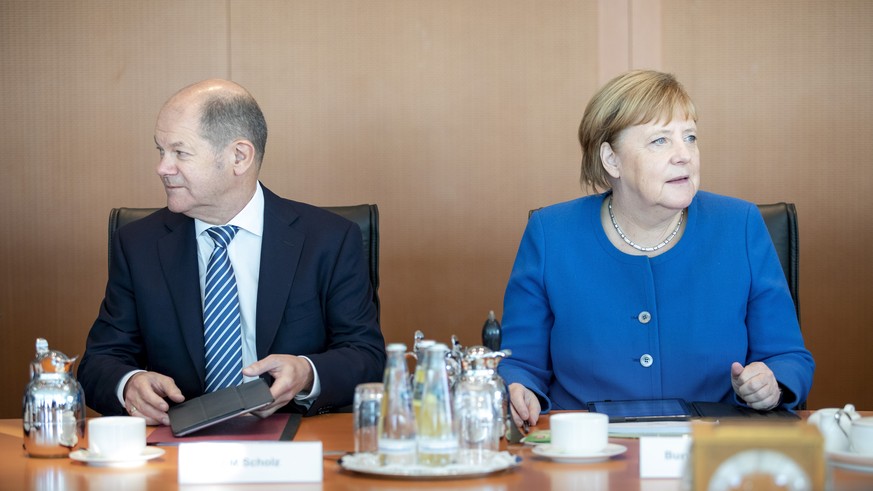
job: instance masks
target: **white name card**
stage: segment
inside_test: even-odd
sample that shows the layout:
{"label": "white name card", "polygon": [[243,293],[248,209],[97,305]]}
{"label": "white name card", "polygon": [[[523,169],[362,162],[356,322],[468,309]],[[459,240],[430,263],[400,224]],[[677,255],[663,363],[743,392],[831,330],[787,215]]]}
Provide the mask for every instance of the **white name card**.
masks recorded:
{"label": "white name card", "polygon": [[178,484],[260,483],[322,482],[323,478],[322,442],[203,442],[180,444],[178,454]]}
{"label": "white name card", "polygon": [[691,439],[688,435],[678,437],[641,437],[639,442],[640,446],[640,478],[682,478],[685,467],[689,460]]}

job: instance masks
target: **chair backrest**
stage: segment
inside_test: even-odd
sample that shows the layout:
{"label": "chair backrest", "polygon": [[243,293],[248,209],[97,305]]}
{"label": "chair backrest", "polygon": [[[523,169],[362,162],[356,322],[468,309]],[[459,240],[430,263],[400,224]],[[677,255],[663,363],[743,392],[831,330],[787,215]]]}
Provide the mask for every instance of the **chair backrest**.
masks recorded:
{"label": "chair backrest", "polygon": [[796,310],[799,323],[800,319],[799,288],[799,241],[796,206],[792,203],[781,202],[770,204],[759,204],[758,207],[764,219],[783,269]]}
{"label": "chair backrest", "polygon": [[[379,247],[380,243],[379,228],[379,213],[377,204],[361,204],[348,206],[322,207],[324,209],[339,215],[357,224],[361,230],[364,253],[368,261],[369,276],[373,291],[373,297],[377,310],[377,318],[380,319],[381,310],[378,290],[380,282],[379,277]],[[108,226],[108,237],[109,241],[108,254],[110,265],[111,261],[112,242],[115,233],[120,227],[149,215],[159,210],[159,208],[113,208],[110,212]]]}
{"label": "chair backrest", "polygon": [[[792,203],[781,202],[770,204],[757,204],[759,210],[763,217],[778,256],[789,287],[790,293],[795,305],[798,322],[800,322],[799,283],[799,241],[796,206]],[[529,218],[536,211],[541,208],[529,210]]]}

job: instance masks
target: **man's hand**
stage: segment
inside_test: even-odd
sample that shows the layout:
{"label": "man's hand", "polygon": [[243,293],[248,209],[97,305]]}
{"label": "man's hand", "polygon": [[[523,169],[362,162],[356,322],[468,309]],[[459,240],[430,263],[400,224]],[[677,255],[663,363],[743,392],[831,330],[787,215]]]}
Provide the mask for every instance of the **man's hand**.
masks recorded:
{"label": "man's hand", "polygon": [[300,391],[308,391],[312,389],[314,377],[311,365],[306,359],[291,355],[278,355],[274,354],[256,362],[243,369],[243,375],[250,377],[256,377],[266,372],[273,377],[274,381],[270,389],[274,399],[273,403],[253,413],[260,417],[267,417],[291,401]]}
{"label": "man's hand", "polygon": [[519,383],[513,383],[509,385],[511,416],[515,425],[520,428],[525,428],[536,425],[541,411],[541,407],[537,396],[531,391]]}
{"label": "man's hand", "polygon": [[170,406],[163,398],[168,398],[174,402],[182,403],[185,399],[180,390],[176,385],[172,378],[155,372],[138,372],[129,379],[123,391],[124,395],[125,407],[130,415],[144,418],[149,426],[158,424],[169,425],[170,421],[167,412]]}
{"label": "man's hand", "polygon": [[780,401],[781,391],[773,373],[763,362],[754,362],[745,366],[735,361],[731,367],[731,382],[735,393],[751,407],[758,410],[767,410],[774,409]]}

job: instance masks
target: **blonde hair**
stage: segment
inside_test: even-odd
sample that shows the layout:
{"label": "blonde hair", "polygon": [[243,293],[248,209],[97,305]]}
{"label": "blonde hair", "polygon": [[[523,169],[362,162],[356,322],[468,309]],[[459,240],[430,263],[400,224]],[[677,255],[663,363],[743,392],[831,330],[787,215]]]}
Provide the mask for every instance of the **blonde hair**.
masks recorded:
{"label": "blonde hair", "polygon": [[649,70],[636,70],[621,75],[611,80],[594,95],[586,107],[579,129],[579,139],[582,151],[581,174],[580,182],[583,188],[590,191],[605,190],[611,187],[601,161],[600,150],[602,143],[607,142],[614,146],[621,131],[628,127],[658,120],[663,120],[669,123],[677,110],[682,111],[687,119],[697,120],[696,109],[690,97],[680,83],[670,74]]}

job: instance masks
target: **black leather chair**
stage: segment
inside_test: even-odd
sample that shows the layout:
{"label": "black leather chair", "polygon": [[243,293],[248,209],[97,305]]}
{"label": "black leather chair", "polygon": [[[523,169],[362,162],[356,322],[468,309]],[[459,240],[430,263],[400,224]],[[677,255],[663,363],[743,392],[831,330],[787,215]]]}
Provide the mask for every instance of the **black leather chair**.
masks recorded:
{"label": "black leather chair", "polygon": [[[770,234],[788,284],[791,296],[795,305],[798,322],[800,322],[799,283],[799,241],[796,206],[792,203],[779,202],[779,203],[757,205]],[[529,211],[529,216],[538,209]]]}
{"label": "black leather chair", "polygon": [[[364,253],[368,260],[369,274],[373,292],[373,296],[377,311],[377,320],[381,317],[380,301],[378,296],[379,280],[379,212],[376,204],[362,204],[358,205],[329,207],[321,208],[339,215],[357,224],[361,229]],[[111,265],[112,240],[117,229],[122,226],[151,214],[158,210],[158,208],[113,208],[110,212],[108,225],[109,253],[109,261]]]}
{"label": "black leather chair", "polygon": [[792,203],[781,202],[772,204],[759,204],[758,206],[769,232],[783,269],[796,310],[799,323],[800,320],[799,287],[799,241],[796,206]]}

